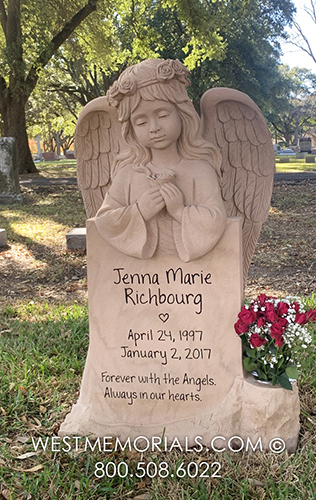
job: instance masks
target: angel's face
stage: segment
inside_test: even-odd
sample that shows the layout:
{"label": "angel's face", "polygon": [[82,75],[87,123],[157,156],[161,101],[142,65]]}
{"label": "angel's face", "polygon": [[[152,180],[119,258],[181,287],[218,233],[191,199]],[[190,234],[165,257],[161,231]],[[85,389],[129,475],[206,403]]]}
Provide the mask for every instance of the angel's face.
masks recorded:
{"label": "angel's face", "polygon": [[172,103],[163,101],[145,101],[143,99],[131,116],[131,122],[137,139],[141,145],[153,149],[163,150],[174,146],[177,142],[182,130],[182,123],[177,109]]}

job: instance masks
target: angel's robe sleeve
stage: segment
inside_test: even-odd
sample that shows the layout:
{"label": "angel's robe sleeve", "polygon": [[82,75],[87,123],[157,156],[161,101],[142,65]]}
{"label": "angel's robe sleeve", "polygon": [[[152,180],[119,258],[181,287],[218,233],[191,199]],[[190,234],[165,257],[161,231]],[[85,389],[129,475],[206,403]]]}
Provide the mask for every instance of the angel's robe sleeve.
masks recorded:
{"label": "angel's robe sleeve", "polygon": [[138,208],[138,203],[128,204],[128,180],[124,179],[120,179],[118,174],[118,179],[112,185],[103,202],[101,207],[97,213],[95,221],[97,229],[104,239],[115,248],[128,255],[142,259],[151,258],[155,252],[157,246],[158,236],[158,230],[156,220],[145,222]]}
{"label": "angel's robe sleeve", "polygon": [[[223,233],[226,223],[226,214],[215,173],[211,172],[208,164],[205,175],[202,174],[201,169],[196,179],[191,175],[182,170],[179,176],[179,188],[185,195],[185,205],[180,223],[172,219],[172,233],[175,249],[182,261],[188,262],[204,255],[214,247]],[[159,228],[157,217],[153,217],[150,221],[145,222],[139,210],[137,202],[129,203],[130,195],[129,190],[132,183],[134,189],[139,187],[140,177],[136,180],[135,174],[129,176],[130,171],[123,169],[117,175],[96,216],[96,225],[99,232],[108,243],[125,254],[142,259],[152,258],[158,246]]]}
{"label": "angel's robe sleeve", "polygon": [[181,223],[173,220],[173,232],[175,244],[180,258],[185,262],[191,261],[204,255],[214,248],[222,235],[226,226],[227,217],[215,172],[208,172],[207,178],[202,176],[201,181],[197,181],[193,189],[194,193],[194,199],[193,203],[184,207]]}

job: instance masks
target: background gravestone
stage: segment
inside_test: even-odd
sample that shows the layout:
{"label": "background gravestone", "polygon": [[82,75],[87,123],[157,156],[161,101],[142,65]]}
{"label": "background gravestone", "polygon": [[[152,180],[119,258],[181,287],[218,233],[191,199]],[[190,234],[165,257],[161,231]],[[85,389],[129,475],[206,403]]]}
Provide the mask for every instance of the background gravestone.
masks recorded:
{"label": "background gravestone", "polygon": [[14,138],[8,137],[0,138],[0,203],[4,204],[22,201],[22,196],[20,191],[18,175],[16,143]]}

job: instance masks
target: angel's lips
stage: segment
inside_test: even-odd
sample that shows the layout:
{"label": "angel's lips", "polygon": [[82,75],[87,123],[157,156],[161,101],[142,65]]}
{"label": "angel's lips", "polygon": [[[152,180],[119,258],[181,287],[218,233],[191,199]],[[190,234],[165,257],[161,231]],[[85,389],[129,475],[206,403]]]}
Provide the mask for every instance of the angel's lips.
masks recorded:
{"label": "angel's lips", "polygon": [[175,173],[171,171],[161,171],[163,172],[154,173],[148,176],[149,179],[154,181],[158,183],[160,185],[162,185],[169,182],[173,180],[175,176]]}

